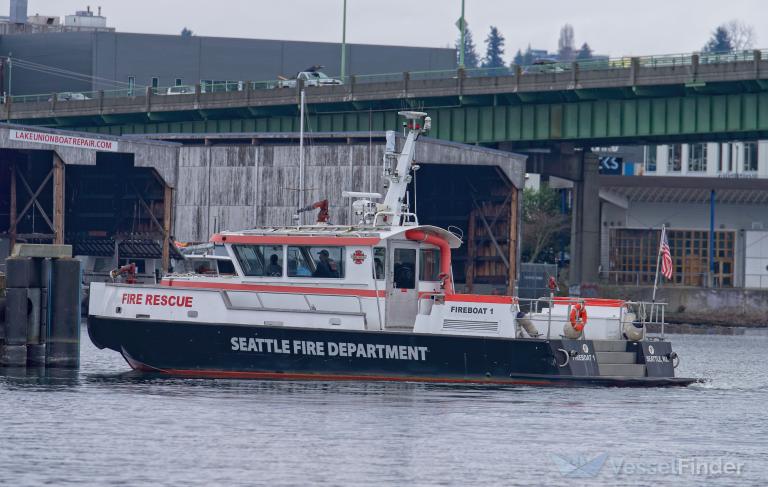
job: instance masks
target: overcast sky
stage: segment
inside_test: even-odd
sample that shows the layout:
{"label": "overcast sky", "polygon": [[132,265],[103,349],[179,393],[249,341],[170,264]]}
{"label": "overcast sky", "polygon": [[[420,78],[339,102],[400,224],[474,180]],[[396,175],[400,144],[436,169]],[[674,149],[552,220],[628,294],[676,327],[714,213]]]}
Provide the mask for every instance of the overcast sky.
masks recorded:
{"label": "overcast sky", "polygon": [[[517,50],[530,44],[535,48],[555,50],[560,27],[565,23],[573,24],[577,46],[587,41],[596,53],[614,56],[674,53],[699,50],[717,25],[732,19],[739,19],[753,26],[757,35],[756,47],[768,46],[768,0],[633,0],[466,0],[466,18],[480,52],[490,24],[497,26],[506,38],[506,57],[509,61]],[[29,13],[62,16],[83,8],[90,3],[92,8],[101,5],[109,25],[123,32],[178,34],[185,25],[197,35],[339,42],[341,37],[342,0],[29,0]],[[435,47],[453,46],[458,33],[454,24],[460,16],[461,0],[348,0],[347,42],[354,43],[416,45]]]}

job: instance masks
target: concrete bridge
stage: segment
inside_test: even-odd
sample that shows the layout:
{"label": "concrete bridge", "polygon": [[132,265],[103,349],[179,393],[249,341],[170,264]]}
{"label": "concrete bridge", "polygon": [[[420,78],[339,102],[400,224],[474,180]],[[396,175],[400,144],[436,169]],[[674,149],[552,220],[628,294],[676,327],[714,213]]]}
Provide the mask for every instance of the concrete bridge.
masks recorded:
{"label": "concrete bridge", "polygon": [[[433,120],[433,136],[444,140],[492,145],[506,143],[516,148],[547,146],[561,142],[578,145],[606,143],[615,144],[654,141],[768,137],[768,49],[720,55],[702,54],[631,58],[496,70],[486,69],[404,73],[353,77],[347,85],[306,88],[309,128],[314,131],[378,131],[397,128],[397,110],[407,107],[429,110]],[[170,96],[147,91],[129,97],[127,92],[94,92],[91,99],[63,101],[53,95],[14,97],[1,108],[6,120],[27,124],[97,132],[114,135],[156,133],[290,132],[298,130],[297,108],[300,88],[273,88],[274,83],[247,83],[233,91],[204,93],[198,84],[192,94]]]}

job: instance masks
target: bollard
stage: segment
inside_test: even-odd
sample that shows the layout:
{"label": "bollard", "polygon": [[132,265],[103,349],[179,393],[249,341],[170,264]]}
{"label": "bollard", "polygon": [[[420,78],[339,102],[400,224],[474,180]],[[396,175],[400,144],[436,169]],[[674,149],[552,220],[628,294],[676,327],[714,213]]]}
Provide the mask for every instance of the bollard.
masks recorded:
{"label": "bollard", "polygon": [[52,284],[49,290],[51,304],[50,315],[51,319],[48,323],[46,346],[46,367],[79,367],[80,313],[81,275],[79,261],[71,258],[55,259],[52,264]]}

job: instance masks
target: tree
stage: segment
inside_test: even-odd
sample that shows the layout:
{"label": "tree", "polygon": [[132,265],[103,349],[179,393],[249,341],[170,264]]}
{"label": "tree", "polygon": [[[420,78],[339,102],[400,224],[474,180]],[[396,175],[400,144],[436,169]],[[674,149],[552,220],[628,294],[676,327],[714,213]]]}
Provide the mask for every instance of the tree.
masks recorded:
{"label": "tree", "polygon": [[192,37],[194,33],[193,32],[193,31],[185,27],[184,27],[181,32],[181,37],[186,38]]}
{"label": "tree", "polygon": [[724,25],[721,25],[716,28],[708,42],[703,48],[702,51],[706,53],[727,53],[733,51],[733,45],[729,34]]}
{"label": "tree", "polygon": [[[473,41],[473,38],[470,30],[465,25],[464,59],[464,65],[468,68],[477,68],[479,63],[479,59],[476,51],[476,47]],[[457,56],[457,65],[460,58],[460,41],[461,37],[460,36],[455,45]]]}
{"label": "tree", "polygon": [[529,65],[533,64],[534,60],[535,60],[533,54],[532,49],[530,43],[527,48],[523,57],[523,65]]}
{"label": "tree", "polygon": [[513,59],[512,64],[520,66],[524,65],[524,59],[522,51],[519,48]]}
{"label": "tree", "polygon": [[485,41],[486,45],[487,45],[485,58],[483,58],[482,67],[487,68],[495,68],[504,67],[505,63],[503,59],[505,38],[504,37],[495,26],[491,26],[490,31]]}
{"label": "tree", "polygon": [[581,47],[576,57],[577,60],[587,60],[592,59],[593,53],[593,52],[589,45],[585,42]]}
{"label": "tree", "polygon": [[735,19],[721,26],[727,31],[733,50],[745,50],[753,48],[756,40],[756,35],[753,27],[739,20]]}
{"label": "tree", "polygon": [[542,186],[538,191],[528,188],[523,191],[523,224],[522,249],[523,259],[528,262],[553,261],[558,251],[564,248],[568,238],[569,224],[568,217],[559,211],[559,194],[555,191],[546,186]]}
{"label": "tree", "polygon": [[569,24],[565,24],[560,31],[560,36],[558,42],[558,59],[565,62],[573,60],[575,44],[573,27]]}

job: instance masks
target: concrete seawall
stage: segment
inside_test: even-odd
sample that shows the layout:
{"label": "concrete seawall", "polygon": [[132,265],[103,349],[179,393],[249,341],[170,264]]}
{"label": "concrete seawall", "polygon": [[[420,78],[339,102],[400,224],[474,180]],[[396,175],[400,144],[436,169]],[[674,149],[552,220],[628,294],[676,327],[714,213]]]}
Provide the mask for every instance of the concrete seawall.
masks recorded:
{"label": "concrete seawall", "polygon": [[[666,317],[668,322],[677,323],[725,326],[741,326],[768,327],[768,290],[730,288],[712,289],[684,287],[668,287],[657,290],[657,301],[668,303]],[[601,297],[649,301],[652,294],[652,287],[609,286],[605,285],[599,287]]]}

